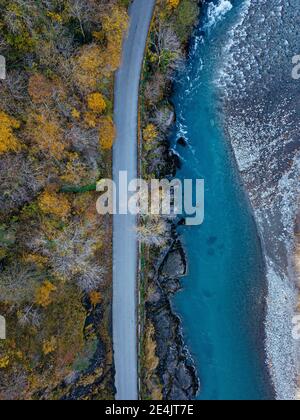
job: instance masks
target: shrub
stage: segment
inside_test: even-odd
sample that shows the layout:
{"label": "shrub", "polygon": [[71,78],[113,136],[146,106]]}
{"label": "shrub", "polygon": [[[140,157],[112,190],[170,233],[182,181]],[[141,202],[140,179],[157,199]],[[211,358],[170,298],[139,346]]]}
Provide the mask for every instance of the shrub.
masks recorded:
{"label": "shrub", "polygon": [[190,33],[190,28],[194,25],[198,15],[199,11],[197,4],[197,1],[193,0],[181,0],[181,1],[176,11],[179,14],[175,22],[175,29],[178,36],[182,42],[186,42],[188,37]]}

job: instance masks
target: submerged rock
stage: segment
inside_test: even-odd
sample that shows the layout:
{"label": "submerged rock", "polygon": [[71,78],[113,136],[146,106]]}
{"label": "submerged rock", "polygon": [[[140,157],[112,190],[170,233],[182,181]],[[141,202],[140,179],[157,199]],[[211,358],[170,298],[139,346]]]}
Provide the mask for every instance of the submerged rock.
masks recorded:
{"label": "submerged rock", "polygon": [[187,147],[188,146],[188,142],[184,137],[180,137],[179,139],[178,137],[177,144],[183,147]]}

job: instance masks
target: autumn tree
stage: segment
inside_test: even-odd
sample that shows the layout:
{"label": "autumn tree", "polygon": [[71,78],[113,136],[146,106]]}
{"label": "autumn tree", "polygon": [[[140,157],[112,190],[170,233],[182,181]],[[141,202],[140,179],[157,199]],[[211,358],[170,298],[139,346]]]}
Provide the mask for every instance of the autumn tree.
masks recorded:
{"label": "autumn tree", "polygon": [[56,291],[56,287],[49,281],[47,280],[43,282],[43,283],[37,290],[36,292],[35,299],[36,304],[44,308],[48,307],[52,302],[52,294]]}
{"label": "autumn tree", "polygon": [[43,352],[45,356],[46,356],[52,353],[56,350],[57,346],[57,339],[55,337],[51,337],[50,340],[44,340],[43,345]]}
{"label": "autumn tree", "polygon": [[52,236],[51,247],[47,238],[43,233],[33,238],[28,245],[31,251],[49,258],[49,264],[52,268],[53,275],[65,281],[72,281],[77,284],[84,291],[88,293],[98,289],[102,283],[106,272],[105,268],[95,258],[95,253],[100,240],[98,236],[89,232],[96,228],[85,222],[85,224],[70,224],[61,232],[53,238]]}
{"label": "autumn tree", "polygon": [[44,75],[37,73],[30,77],[29,82],[28,88],[28,92],[32,100],[35,104],[39,104],[47,102],[51,97],[53,93],[53,87],[51,81],[47,79]]}
{"label": "autumn tree", "polygon": [[97,128],[91,129],[88,127],[83,127],[78,124],[74,125],[67,131],[66,136],[71,145],[73,150],[79,153],[85,157],[85,161],[94,171],[98,169],[100,156],[99,131]]}
{"label": "autumn tree", "polygon": [[1,107],[3,111],[10,115],[18,115],[22,114],[24,108],[24,104],[27,104],[28,100],[27,85],[27,76],[25,72],[21,70],[13,70],[8,72],[7,71],[6,79],[1,81]]}
{"label": "autumn tree", "polygon": [[109,150],[112,148],[116,135],[116,131],[114,123],[111,117],[103,117],[100,122],[100,133],[99,137],[100,145],[103,150]]}
{"label": "autumn tree", "polygon": [[64,152],[66,148],[66,145],[64,141],[63,132],[58,120],[55,116],[47,115],[43,113],[41,114],[35,114],[31,115],[27,124],[27,137],[32,140],[36,148],[36,152],[40,152],[49,158],[49,155],[54,158],[60,161],[64,156]]}
{"label": "autumn tree", "polygon": [[79,52],[77,56],[74,60],[74,70],[73,77],[75,82],[79,89],[83,92],[88,92],[95,91],[97,86],[97,82],[101,75],[101,71],[103,68],[103,55],[100,46],[94,43],[88,46],[82,47]]}
{"label": "autumn tree", "polygon": [[180,0],[167,0],[167,7],[170,9],[175,9],[179,6]]}
{"label": "autumn tree", "polygon": [[124,34],[125,34],[128,27],[128,16],[125,10],[117,6],[112,6],[111,10],[109,14],[104,15],[102,22],[103,29],[107,40],[107,46],[105,52],[105,64],[108,71],[115,71],[119,67],[121,59],[122,46]]}
{"label": "autumn tree", "polygon": [[90,171],[85,162],[83,162],[78,153],[70,153],[66,156],[68,157],[68,161],[65,168],[63,175],[61,177],[62,181],[68,184],[72,184],[79,185],[83,182],[87,181],[90,175]]}
{"label": "autumn tree", "polygon": [[152,48],[155,53],[149,52],[152,61],[156,62],[161,70],[169,77],[171,76],[173,70],[177,69],[182,59],[182,53],[181,44],[175,31],[173,27],[164,22],[159,21],[156,27],[154,39],[152,43]]}
{"label": "autumn tree", "polygon": [[0,154],[8,152],[16,152],[20,151],[21,147],[20,143],[14,134],[14,130],[20,128],[20,123],[14,118],[1,111],[0,112]]}
{"label": "autumn tree", "polygon": [[143,131],[143,137],[145,141],[150,142],[154,140],[158,137],[158,132],[156,126],[152,124],[148,124]]}
{"label": "autumn tree", "polygon": [[70,204],[67,198],[63,194],[59,194],[55,192],[50,191],[46,191],[41,194],[38,200],[38,204],[42,212],[61,218],[66,218],[70,214],[71,208]]}
{"label": "autumn tree", "polygon": [[90,301],[92,306],[95,307],[99,304],[100,304],[102,300],[102,296],[100,292],[93,290],[89,295]]}
{"label": "autumn tree", "polygon": [[106,109],[107,107],[106,102],[102,94],[97,92],[98,93],[93,93],[88,96],[87,101],[89,110],[98,114],[102,114]]}

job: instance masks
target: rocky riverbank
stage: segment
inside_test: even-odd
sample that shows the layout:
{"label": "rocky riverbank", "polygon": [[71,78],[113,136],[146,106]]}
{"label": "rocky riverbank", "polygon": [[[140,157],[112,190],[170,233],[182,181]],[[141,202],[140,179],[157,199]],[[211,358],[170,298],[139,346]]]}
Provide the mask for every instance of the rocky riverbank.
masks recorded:
{"label": "rocky riverbank", "polygon": [[180,283],[180,278],[186,274],[187,267],[184,252],[181,245],[174,231],[174,240],[166,256],[162,255],[156,270],[150,274],[152,289],[147,302],[147,316],[155,328],[156,352],[159,358],[159,362],[157,372],[161,382],[163,399],[168,400],[188,400],[194,398],[199,389],[199,383],[195,368],[186,348],[182,336],[180,320],[173,310],[170,300],[171,296],[181,288]]}
{"label": "rocky riverbank", "polygon": [[[180,319],[173,311],[171,297],[181,288],[180,279],[187,274],[187,263],[185,253],[176,232],[176,221],[164,219],[153,221],[143,219],[141,223],[140,239],[141,237],[143,267],[141,272],[142,292],[142,299],[145,304],[145,311],[141,315],[141,322],[143,330],[143,339],[141,355],[142,398],[172,400],[189,400],[195,398],[199,389],[199,381],[197,373],[183,339]],[[198,15],[202,1],[192,0],[182,0],[178,2],[171,2],[167,0],[158,0],[150,33],[144,68],[144,72],[141,88],[141,139],[142,137],[140,171],[144,178],[173,178],[180,164],[178,156],[172,152],[167,139],[176,117],[172,106],[169,101],[172,93],[173,78],[176,71],[184,62],[188,47],[188,42]]]}

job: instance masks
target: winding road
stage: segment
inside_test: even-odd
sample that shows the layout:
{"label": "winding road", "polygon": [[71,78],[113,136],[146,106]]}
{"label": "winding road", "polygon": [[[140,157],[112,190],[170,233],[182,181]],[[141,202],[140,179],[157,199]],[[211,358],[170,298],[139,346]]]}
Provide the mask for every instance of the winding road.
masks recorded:
{"label": "winding road", "polygon": [[[116,372],[115,381],[117,400],[138,400],[138,384],[137,297],[137,254],[136,217],[129,215],[116,214],[114,218],[113,243],[113,257],[114,261],[113,274],[113,331],[114,359]],[[127,38],[124,43],[123,50],[122,64],[116,75],[115,86],[115,110],[114,117],[117,130],[117,136],[113,152],[113,174],[115,182],[119,185],[119,172],[127,171],[128,181],[137,178],[137,149],[139,84],[145,47],[149,28],[151,21],[155,0],[134,0],[130,8],[130,25]],[[123,196],[118,201],[124,202],[127,198]],[[122,180],[126,181],[123,176]]]}

